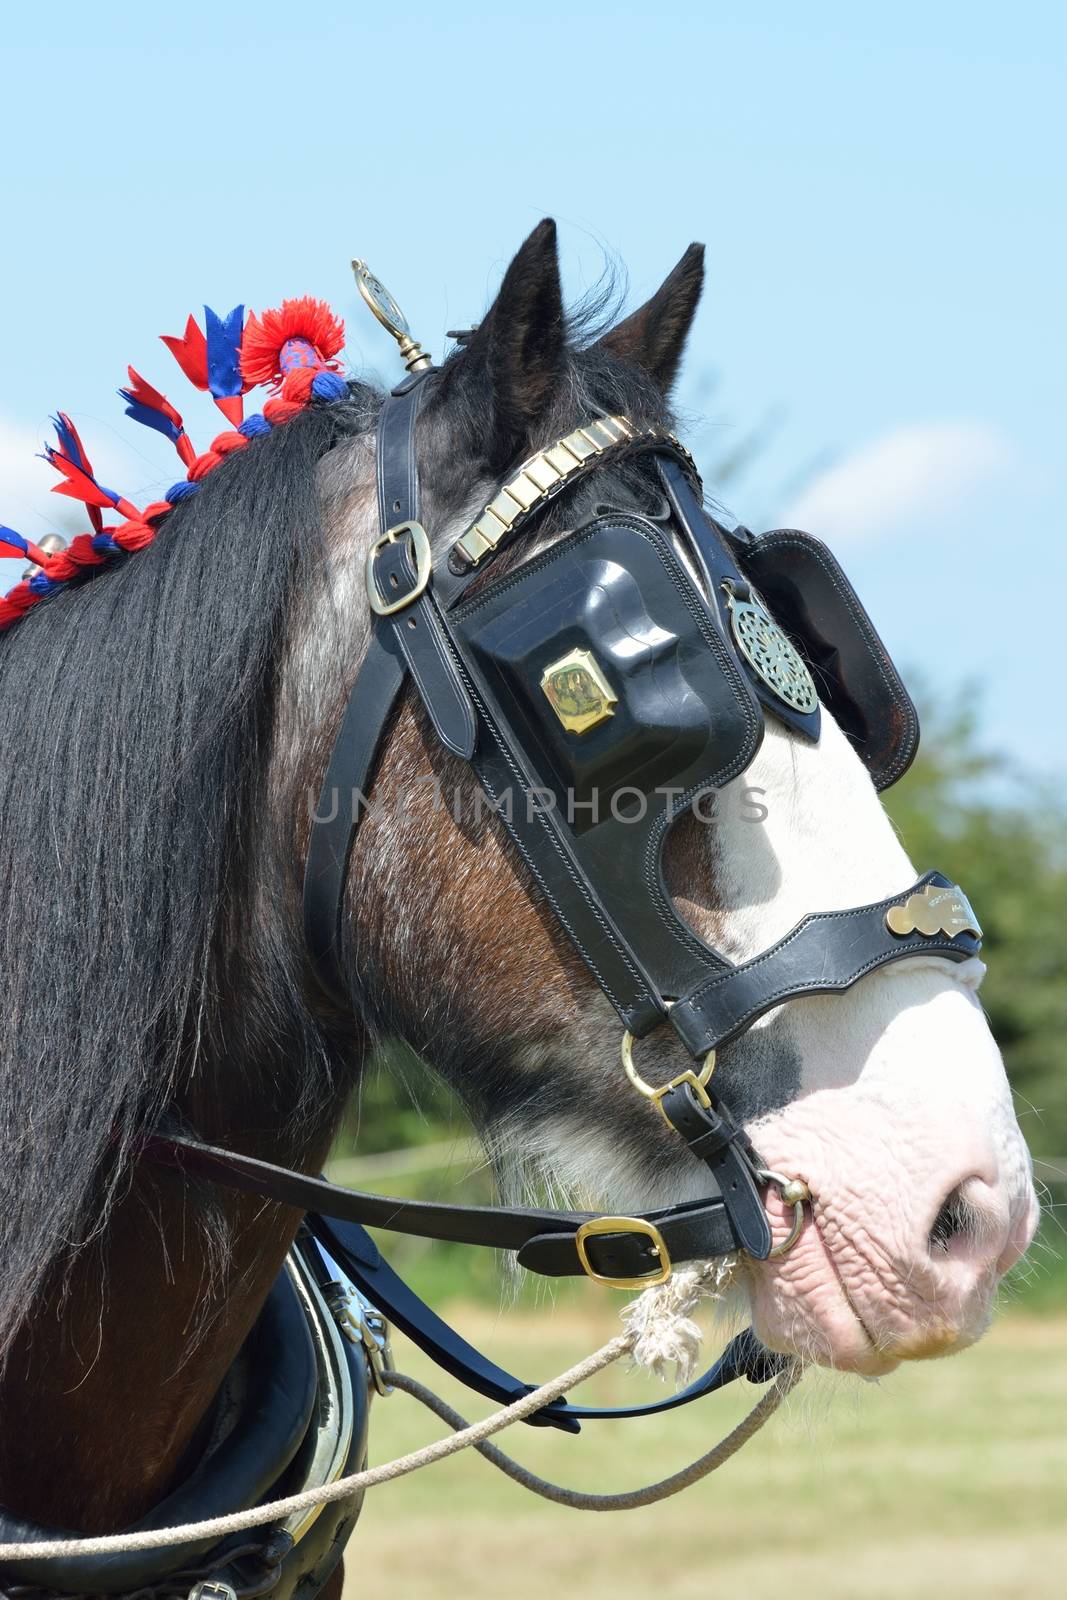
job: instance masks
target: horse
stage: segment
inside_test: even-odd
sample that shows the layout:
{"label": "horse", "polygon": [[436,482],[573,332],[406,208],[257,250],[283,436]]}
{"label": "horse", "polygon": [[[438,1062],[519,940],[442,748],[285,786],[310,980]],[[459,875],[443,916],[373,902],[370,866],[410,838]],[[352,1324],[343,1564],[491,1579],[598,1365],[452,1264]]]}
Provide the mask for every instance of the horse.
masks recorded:
{"label": "horse", "polygon": [[[205,1448],[220,1387],[259,1317],[302,1221],[299,1209],[183,1176],[145,1158],[144,1139],[163,1126],[313,1175],[322,1167],[374,1044],[400,1038],[459,1096],[490,1151],[504,1197],[547,1186],[619,1212],[703,1199],[715,1185],[662,1119],[620,1086],[617,1019],[464,762],[441,747],[410,687],[388,727],[371,794],[404,795],[404,803],[367,808],[343,890],[343,996],[319,983],[302,931],[301,879],[332,743],[370,637],[363,564],[378,535],[374,439],[384,396],[352,379],[341,399],[309,405],[216,469],[160,520],[154,541],[38,606],[3,638],[3,945],[8,1017],[1,1047],[0,1506],[36,1522],[105,1533],[144,1516],[190,1472]],[[812,1194],[811,1218],[790,1253],[744,1263],[743,1288],[764,1347],[870,1377],[972,1344],[988,1326],[996,1283],[1030,1244],[1038,1208],[1001,1058],[977,999],[983,964],[919,952],[838,995],[814,995],[774,1008],[718,1054],[715,1083],[769,1168],[799,1176]],[[492,306],[428,378],[415,440],[425,522],[436,560],[522,460],[596,416],[624,413],[638,429],[673,429],[670,397],[703,285],[703,247],[692,246],[647,303],[606,329],[565,313],[554,223],[543,221],[511,260]],[[738,963],[782,940],[803,916],[894,896],[916,877],[854,746],[824,706],[821,737],[807,741],[774,716],[749,767],[723,786],[712,814],[682,814],[666,840],[665,884],[684,923]],[[509,572],[606,504],[665,518],[647,459],[607,458],[543,512],[535,533],[500,557]],[[641,1041],[643,1074],[657,1081],[680,1069],[679,1047],[660,1029]],[[789,1207],[767,1192],[775,1237],[785,1233]],[[339,1594],[339,1565],[322,1592]]]}

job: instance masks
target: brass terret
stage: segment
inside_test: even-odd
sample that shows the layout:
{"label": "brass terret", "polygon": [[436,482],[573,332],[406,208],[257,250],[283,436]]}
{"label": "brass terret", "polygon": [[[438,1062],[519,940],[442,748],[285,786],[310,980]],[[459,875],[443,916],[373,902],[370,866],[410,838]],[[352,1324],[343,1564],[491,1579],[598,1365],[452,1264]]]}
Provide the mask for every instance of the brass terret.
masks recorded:
{"label": "brass terret", "polygon": [[363,261],[357,258],[351,262],[359,292],[375,317],[397,342],[401,356],[409,372],[424,371],[433,365],[431,358],[411,336],[409,323],[394,298]]}

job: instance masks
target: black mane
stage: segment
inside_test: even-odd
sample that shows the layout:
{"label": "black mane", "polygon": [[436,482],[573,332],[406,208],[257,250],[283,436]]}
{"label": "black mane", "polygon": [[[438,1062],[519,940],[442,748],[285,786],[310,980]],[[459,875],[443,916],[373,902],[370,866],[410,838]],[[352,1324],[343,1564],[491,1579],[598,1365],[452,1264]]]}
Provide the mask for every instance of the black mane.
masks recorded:
{"label": "black mane", "polygon": [[[228,1075],[250,1069],[268,1049],[284,1065],[286,1103],[320,1107],[338,1057],[305,1003],[300,939],[279,937],[282,909],[247,926],[253,891],[273,909],[289,889],[262,847],[270,806],[260,781],[270,755],[279,671],[296,610],[322,591],[327,562],[316,468],[331,447],[372,427],[381,396],[354,383],[347,401],[315,406],[226,460],[166,518],[152,545],[40,604],[0,641],[0,716],[7,755],[1,780],[5,840],[0,922],[8,1011],[0,1049],[0,1247],[0,1356],[8,1346],[51,1267],[101,1230],[128,1177],[138,1136],[170,1107],[192,1108],[202,1130],[214,1088],[204,1067],[224,1053]],[[457,349],[434,380],[437,396],[426,408],[419,454],[434,516],[455,515],[489,473],[479,451],[491,424],[484,384],[464,377],[464,350]],[[662,394],[642,372],[592,343],[594,330],[584,324],[585,349],[569,349],[563,380],[540,422],[540,446],[599,411],[624,412],[644,426],[669,420]],[[592,481],[541,520],[546,537],[597,494]],[[250,1119],[225,1131],[247,1147],[271,1112]],[[646,467],[611,474],[640,492]]]}
{"label": "black mane", "polygon": [[[0,932],[7,1010],[0,1046],[0,1243],[0,1352],[6,1347],[52,1262],[100,1227],[125,1178],[132,1143],[174,1097],[193,1086],[225,1002],[216,957],[222,913],[241,901],[263,796],[256,786],[271,741],[275,678],[294,597],[307,592],[323,559],[321,520],[315,489],[315,465],[335,441],[366,426],[366,391],[354,391],[349,402],[314,407],[222,464],[195,495],[168,514],[153,545],[39,606],[0,641],[0,722],[5,753],[0,804],[4,833]],[[297,1048],[296,1072],[327,1055],[300,998],[300,974],[287,953],[264,942],[257,959],[272,963],[270,1027]]]}

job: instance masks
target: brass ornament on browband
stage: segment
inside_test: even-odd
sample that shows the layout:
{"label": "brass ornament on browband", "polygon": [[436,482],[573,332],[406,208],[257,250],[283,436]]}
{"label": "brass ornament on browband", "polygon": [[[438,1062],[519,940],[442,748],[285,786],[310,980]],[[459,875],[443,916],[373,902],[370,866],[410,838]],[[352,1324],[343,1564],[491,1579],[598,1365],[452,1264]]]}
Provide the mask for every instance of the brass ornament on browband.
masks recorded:
{"label": "brass ornament on browband", "polygon": [[411,336],[410,325],[394,298],[377,277],[370,271],[365,262],[357,258],[351,264],[360,294],[377,320],[397,342],[400,354],[410,374],[432,368],[432,359]]}

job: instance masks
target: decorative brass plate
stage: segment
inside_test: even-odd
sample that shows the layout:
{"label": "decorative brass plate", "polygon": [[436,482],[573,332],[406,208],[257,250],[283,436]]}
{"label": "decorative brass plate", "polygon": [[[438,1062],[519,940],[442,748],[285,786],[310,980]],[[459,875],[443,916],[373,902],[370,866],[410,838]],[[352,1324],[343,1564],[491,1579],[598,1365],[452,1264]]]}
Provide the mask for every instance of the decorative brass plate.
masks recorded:
{"label": "decorative brass plate", "polygon": [[752,591],[743,600],[728,582],[723,585],[726,593],[733,635],[739,650],[761,681],[786,705],[799,713],[812,713],[818,706],[817,692],[808,668],[782,629],[769,614]]}
{"label": "decorative brass plate", "polygon": [[922,890],[913,894],[903,903],[889,907],[885,917],[886,925],[891,932],[902,937],[918,932],[928,938],[941,934],[951,937],[967,930],[981,939],[982,929],[964,893],[956,886],[942,886],[927,884]]}
{"label": "decorative brass plate", "polygon": [[541,688],[562,725],[569,731],[582,734],[613,715],[617,698],[592,653],[583,649],[575,649],[545,668],[541,680]]}

